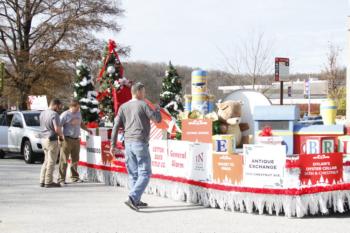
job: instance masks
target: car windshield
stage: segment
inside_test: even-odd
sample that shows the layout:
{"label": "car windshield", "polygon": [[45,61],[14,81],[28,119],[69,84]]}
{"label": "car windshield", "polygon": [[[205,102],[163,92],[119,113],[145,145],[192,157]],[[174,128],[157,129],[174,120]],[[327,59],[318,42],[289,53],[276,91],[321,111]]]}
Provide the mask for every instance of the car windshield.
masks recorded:
{"label": "car windshield", "polygon": [[36,126],[40,126],[40,121],[39,119],[40,113],[24,113],[24,118],[27,126],[35,127]]}

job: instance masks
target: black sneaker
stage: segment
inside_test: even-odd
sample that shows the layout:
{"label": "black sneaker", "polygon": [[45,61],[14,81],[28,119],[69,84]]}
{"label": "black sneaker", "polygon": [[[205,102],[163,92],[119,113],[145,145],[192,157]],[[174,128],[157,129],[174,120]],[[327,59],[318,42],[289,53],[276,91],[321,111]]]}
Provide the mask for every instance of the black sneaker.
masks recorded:
{"label": "black sneaker", "polygon": [[147,203],[140,201],[139,202],[137,205],[139,207],[146,207],[149,205]]}
{"label": "black sneaker", "polygon": [[127,206],[136,211],[139,211],[139,209],[137,205],[135,205],[135,204],[131,197],[130,196],[128,200],[124,202]]}
{"label": "black sneaker", "polygon": [[45,187],[45,184],[44,183],[40,183],[40,187]]}

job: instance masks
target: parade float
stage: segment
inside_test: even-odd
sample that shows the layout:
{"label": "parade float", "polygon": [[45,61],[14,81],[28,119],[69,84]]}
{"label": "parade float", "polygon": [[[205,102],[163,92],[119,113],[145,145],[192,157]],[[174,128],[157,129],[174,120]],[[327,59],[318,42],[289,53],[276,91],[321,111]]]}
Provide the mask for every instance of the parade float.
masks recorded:
{"label": "parade float", "polygon": [[[161,110],[163,121],[157,124],[152,122],[151,137],[149,147],[152,159],[152,178],[145,193],[202,205],[207,207],[220,208],[226,210],[253,213],[283,215],[289,217],[302,217],[307,215],[324,214],[331,212],[343,212],[347,210],[350,196],[350,160],[348,154],[349,131],[342,125],[337,125],[333,122],[335,110],[333,102],[324,103],[322,113],[325,125],[311,125],[299,122],[300,114],[297,106],[274,106],[259,92],[238,92],[215,106],[214,101],[207,87],[207,71],[197,70],[192,72],[192,95],[185,95],[184,106],[180,105],[179,93],[175,94],[168,90],[162,95],[165,108]],[[99,127],[93,135],[82,134],[79,168],[82,178],[116,186],[127,187],[128,179],[125,163],[122,129],[119,132],[117,144],[119,151],[115,156],[110,155],[110,128]],[[115,85],[125,78],[121,77],[111,82],[98,99],[108,98],[115,110],[122,103],[118,101],[118,94],[123,95],[119,100],[126,101],[125,94],[121,94],[121,90],[130,92],[129,85]],[[102,68],[99,79],[103,81],[106,70],[108,78],[113,76],[112,68]],[[178,83],[178,77],[167,72],[167,82]],[[109,56],[116,57],[113,45],[109,50]],[[174,101],[166,100],[165,95],[174,97]],[[108,91],[108,87],[113,85],[118,88]],[[106,57],[104,63],[107,67],[109,62]],[[118,68],[122,67],[120,62],[116,62]],[[152,102],[146,101],[152,109]],[[170,105],[172,111],[166,111]],[[112,112],[105,108],[105,112]]]}

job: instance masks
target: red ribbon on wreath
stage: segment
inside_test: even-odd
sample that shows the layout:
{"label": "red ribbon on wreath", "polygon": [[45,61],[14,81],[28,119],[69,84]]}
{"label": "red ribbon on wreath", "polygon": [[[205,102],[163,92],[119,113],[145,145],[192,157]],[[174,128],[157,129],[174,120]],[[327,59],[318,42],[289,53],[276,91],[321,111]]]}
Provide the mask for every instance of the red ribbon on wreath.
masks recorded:
{"label": "red ribbon on wreath", "polygon": [[260,136],[266,137],[273,136],[272,132],[272,128],[269,126],[265,126],[259,135]]}
{"label": "red ribbon on wreath", "polygon": [[110,95],[107,90],[106,91],[99,93],[98,94],[96,98],[99,102],[100,101],[104,99],[105,97]]}
{"label": "red ribbon on wreath", "polygon": [[123,77],[124,73],[124,69],[120,61],[118,53],[116,51],[117,45],[115,41],[110,39],[109,38],[108,47],[108,54],[105,59],[104,62],[104,64],[100,72],[98,78],[98,82],[101,79],[106,69],[107,63],[108,62],[111,55],[111,54],[115,54],[114,55],[119,64],[119,71],[120,77]]}

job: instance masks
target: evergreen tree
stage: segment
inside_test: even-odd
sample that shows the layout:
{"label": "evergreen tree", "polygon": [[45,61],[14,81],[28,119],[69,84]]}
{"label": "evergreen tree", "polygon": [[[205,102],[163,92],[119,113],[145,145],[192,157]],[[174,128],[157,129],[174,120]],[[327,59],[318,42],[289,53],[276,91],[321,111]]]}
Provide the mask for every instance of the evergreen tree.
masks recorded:
{"label": "evergreen tree", "polygon": [[80,60],[76,64],[76,73],[74,87],[74,97],[79,101],[80,105],[83,122],[86,123],[98,122],[99,118],[98,113],[99,113],[97,97],[97,93],[94,88],[94,84],[91,76],[89,68]]}
{"label": "evergreen tree", "polygon": [[100,74],[101,78],[99,81],[99,92],[98,99],[100,103],[100,109],[101,111],[100,116],[105,118],[105,120],[109,122],[113,122],[114,116],[113,89],[119,90],[122,85],[128,81],[123,77],[123,69],[121,64],[119,60],[116,56],[115,47],[115,43],[111,45],[111,40],[106,48],[103,60],[103,66]]}
{"label": "evergreen tree", "polygon": [[179,113],[179,112],[184,110],[182,102],[182,84],[181,82],[183,78],[178,75],[177,71],[173,65],[169,61],[169,66],[167,71],[166,71],[164,79],[163,77],[162,87],[162,91],[160,95],[160,106],[163,108],[167,109],[167,110],[175,119]]}

